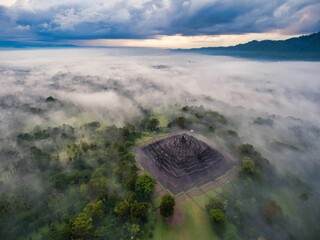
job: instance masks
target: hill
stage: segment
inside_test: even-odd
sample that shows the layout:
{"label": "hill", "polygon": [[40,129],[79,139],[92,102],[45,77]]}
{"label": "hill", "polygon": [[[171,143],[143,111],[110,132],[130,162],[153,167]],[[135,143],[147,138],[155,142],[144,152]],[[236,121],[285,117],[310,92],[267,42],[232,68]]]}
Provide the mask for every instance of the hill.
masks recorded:
{"label": "hill", "polygon": [[208,47],[188,49],[176,49],[173,51],[184,52],[190,52],[213,55],[220,55],[233,56],[253,58],[274,59],[293,60],[313,60],[315,61],[320,60],[320,32],[309,35],[302,36],[285,40],[269,40],[257,41],[255,40],[250,42],[229,47]]}

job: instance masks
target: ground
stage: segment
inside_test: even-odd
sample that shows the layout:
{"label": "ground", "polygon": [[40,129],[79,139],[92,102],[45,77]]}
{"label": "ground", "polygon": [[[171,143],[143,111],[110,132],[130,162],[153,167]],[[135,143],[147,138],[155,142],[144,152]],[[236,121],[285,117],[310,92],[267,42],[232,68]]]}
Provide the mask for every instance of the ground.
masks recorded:
{"label": "ground", "polygon": [[[156,240],[165,239],[177,239],[190,240],[194,239],[201,240],[205,240],[209,239],[216,240],[220,239],[214,229],[209,220],[205,207],[210,198],[218,195],[221,191],[222,187],[226,187],[237,176],[238,168],[234,168],[215,181],[208,184],[200,188],[196,188],[186,193],[181,193],[176,196],[176,203],[174,215],[166,220],[164,220],[158,213],[153,228],[153,234],[150,236],[150,232],[146,232],[142,239],[152,239]],[[156,186],[156,196],[154,200],[155,205],[159,206],[161,197],[166,191],[159,185]]]}

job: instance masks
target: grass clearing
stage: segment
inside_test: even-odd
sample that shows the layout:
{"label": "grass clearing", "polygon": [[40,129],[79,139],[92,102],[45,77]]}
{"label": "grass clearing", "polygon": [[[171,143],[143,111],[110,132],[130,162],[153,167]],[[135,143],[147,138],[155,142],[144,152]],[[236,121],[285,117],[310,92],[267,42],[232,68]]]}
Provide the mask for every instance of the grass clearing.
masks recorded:
{"label": "grass clearing", "polygon": [[155,226],[152,236],[147,234],[141,239],[149,239],[160,240],[164,239],[187,240],[191,240],[195,239],[200,240],[220,240],[209,221],[207,214],[201,207],[202,206],[204,207],[209,198],[205,194],[191,198],[193,199],[188,199],[178,204],[183,214],[183,221],[182,225],[173,226],[166,223],[163,220],[158,214],[157,216]]}
{"label": "grass clearing", "polygon": [[164,115],[159,114],[155,114],[150,117],[151,118],[155,118],[159,120],[159,126],[160,128],[164,128],[168,126],[169,121],[168,120]]}
{"label": "grass clearing", "polygon": [[192,197],[192,199],[200,208],[205,209],[206,204],[207,204],[210,199],[207,195],[203,194],[201,195]]}
{"label": "grass clearing", "polygon": [[222,187],[218,187],[214,189],[215,192],[219,194],[221,194],[223,190]]}
{"label": "grass clearing", "polygon": [[206,192],[207,197],[208,196],[211,198],[215,197],[219,194],[213,189]]}
{"label": "grass clearing", "polygon": [[170,134],[168,133],[162,133],[164,132],[156,133],[148,132],[144,132],[143,136],[142,137],[135,140],[135,145],[137,145],[151,140],[157,137],[164,137]]}

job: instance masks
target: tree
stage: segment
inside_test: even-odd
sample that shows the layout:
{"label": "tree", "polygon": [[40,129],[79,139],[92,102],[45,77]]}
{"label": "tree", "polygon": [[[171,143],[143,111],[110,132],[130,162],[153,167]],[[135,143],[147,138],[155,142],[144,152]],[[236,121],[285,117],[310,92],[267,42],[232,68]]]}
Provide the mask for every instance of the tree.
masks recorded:
{"label": "tree", "polygon": [[147,129],[151,131],[156,131],[158,128],[159,123],[160,123],[158,119],[156,118],[152,118],[148,121],[147,125]]}
{"label": "tree", "polygon": [[254,175],[256,172],[256,166],[254,162],[251,158],[247,157],[244,157],[241,164],[240,169],[241,173],[243,173],[249,175]]}
{"label": "tree", "polygon": [[303,201],[308,201],[309,197],[307,193],[303,193],[301,194],[300,195],[300,199]]}
{"label": "tree", "polygon": [[52,96],[48,96],[50,97],[47,97],[45,101],[48,102],[55,102],[56,101]]}
{"label": "tree", "polygon": [[233,224],[228,224],[227,229],[226,227],[226,231],[224,235],[223,240],[239,240],[241,239],[238,234],[237,229]]}
{"label": "tree", "polygon": [[90,217],[94,220],[98,219],[102,217],[103,217],[104,213],[104,206],[102,200],[97,200],[99,201],[93,202],[88,203],[86,207],[83,209],[83,213]]}
{"label": "tree", "polygon": [[206,207],[209,211],[212,209],[218,209],[224,211],[226,207],[225,200],[224,202],[221,198],[217,197],[213,197],[215,198],[212,198],[209,202]]}
{"label": "tree", "polygon": [[130,212],[130,202],[128,200],[124,199],[124,200],[117,202],[117,203],[114,209],[114,213],[121,218],[125,218]]}
{"label": "tree", "polygon": [[142,199],[149,199],[152,195],[154,190],[155,182],[155,181],[149,174],[145,173],[144,173],[137,178],[136,185],[136,192],[138,196]]}
{"label": "tree", "polygon": [[166,218],[170,216],[174,213],[175,199],[172,195],[168,194],[166,194],[162,197],[160,207],[160,212],[162,216]]}
{"label": "tree", "polygon": [[240,155],[245,156],[252,156],[254,152],[254,148],[253,145],[249,144],[243,144],[239,147],[239,151]]}
{"label": "tree", "polygon": [[73,239],[87,239],[90,233],[93,228],[92,222],[92,218],[83,213],[81,213],[73,220],[71,228],[72,238]]}
{"label": "tree", "polygon": [[140,226],[139,224],[135,224],[135,223],[131,225],[128,230],[129,230],[130,234],[134,237],[138,235],[140,232],[141,231]]}
{"label": "tree", "polygon": [[225,222],[225,214],[222,210],[218,209],[214,209],[216,208],[212,209],[211,208],[210,213],[209,211],[211,221],[215,223],[219,223],[220,224]]}
{"label": "tree", "polygon": [[278,220],[279,220],[283,217],[283,213],[282,209],[278,204],[277,202],[271,199],[268,199],[263,209],[262,208],[262,213],[264,217],[265,217],[268,222],[272,222]]}
{"label": "tree", "polygon": [[188,124],[191,122],[184,117],[178,117],[168,124],[169,129],[170,128],[174,127],[178,127],[182,129],[186,129]]}
{"label": "tree", "polygon": [[105,177],[98,177],[96,178],[92,178],[89,183],[89,185],[88,183],[89,189],[92,195],[97,197],[98,196],[100,197],[106,193],[108,189],[107,188],[107,178]]}
{"label": "tree", "polygon": [[130,214],[131,212],[131,217],[133,222],[144,222],[146,220],[147,216],[148,207],[147,204],[140,202],[139,202],[135,200],[131,205]]}

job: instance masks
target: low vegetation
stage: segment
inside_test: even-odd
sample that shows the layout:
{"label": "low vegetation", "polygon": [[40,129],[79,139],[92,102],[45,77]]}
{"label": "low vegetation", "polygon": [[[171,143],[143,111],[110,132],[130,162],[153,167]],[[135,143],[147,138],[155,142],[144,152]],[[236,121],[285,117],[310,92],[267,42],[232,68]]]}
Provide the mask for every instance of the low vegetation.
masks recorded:
{"label": "low vegetation", "polygon": [[168,218],[170,216],[174,213],[175,199],[172,195],[168,194],[164,194],[166,195],[162,196],[160,206],[160,213],[164,218]]}

